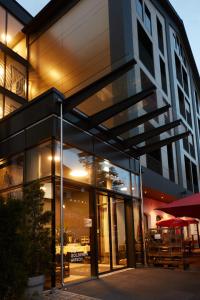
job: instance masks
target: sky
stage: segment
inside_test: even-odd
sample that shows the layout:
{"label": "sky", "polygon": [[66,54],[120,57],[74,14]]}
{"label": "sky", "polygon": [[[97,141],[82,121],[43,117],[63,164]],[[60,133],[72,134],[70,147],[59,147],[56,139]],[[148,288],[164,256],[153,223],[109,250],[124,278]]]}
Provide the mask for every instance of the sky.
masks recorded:
{"label": "sky", "polygon": [[[170,0],[171,3],[183,21],[185,25],[186,30],[196,62],[199,70],[200,72],[200,31],[199,33],[200,27],[200,0]],[[37,14],[49,1],[50,0],[17,0],[22,6],[30,12],[33,16]]]}

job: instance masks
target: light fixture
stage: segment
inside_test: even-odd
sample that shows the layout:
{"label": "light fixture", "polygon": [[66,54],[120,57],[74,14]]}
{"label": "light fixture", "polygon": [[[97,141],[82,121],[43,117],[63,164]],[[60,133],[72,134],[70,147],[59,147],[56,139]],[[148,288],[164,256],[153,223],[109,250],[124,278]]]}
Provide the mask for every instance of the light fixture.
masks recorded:
{"label": "light fixture", "polygon": [[2,33],[1,35],[1,39],[4,43],[5,42],[9,43],[12,39],[10,35],[8,34]]}
{"label": "light fixture", "polygon": [[135,187],[132,187],[133,192],[135,189]]}
{"label": "light fixture", "polygon": [[4,75],[4,66],[2,65],[0,65],[0,77],[3,77]]}
{"label": "light fixture", "polygon": [[63,203],[63,207],[65,210],[65,205]]}
{"label": "light fixture", "polygon": [[[55,155],[54,157],[54,161],[57,162],[61,161],[60,160],[60,157]],[[48,156],[48,160],[51,161],[52,161],[53,157],[52,156]]]}
{"label": "light fixture", "polygon": [[84,170],[73,170],[70,172],[70,176],[75,177],[87,177],[88,176],[88,172]]}
{"label": "light fixture", "polygon": [[128,190],[127,187],[121,187],[120,190],[123,191],[127,191]]}

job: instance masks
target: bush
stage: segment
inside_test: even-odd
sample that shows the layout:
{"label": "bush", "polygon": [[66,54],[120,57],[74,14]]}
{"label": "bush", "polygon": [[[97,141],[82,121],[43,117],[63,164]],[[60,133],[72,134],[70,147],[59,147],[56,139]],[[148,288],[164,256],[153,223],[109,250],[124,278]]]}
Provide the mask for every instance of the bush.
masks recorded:
{"label": "bush", "polygon": [[0,199],[0,269],[0,300],[19,300],[23,298],[24,290],[26,286],[27,282],[27,274],[25,265],[26,263],[26,245],[27,247],[26,239],[22,232],[23,230],[24,222],[23,224],[24,209],[22,201],[20,200],[10,198],[5,201],[4,199]]}

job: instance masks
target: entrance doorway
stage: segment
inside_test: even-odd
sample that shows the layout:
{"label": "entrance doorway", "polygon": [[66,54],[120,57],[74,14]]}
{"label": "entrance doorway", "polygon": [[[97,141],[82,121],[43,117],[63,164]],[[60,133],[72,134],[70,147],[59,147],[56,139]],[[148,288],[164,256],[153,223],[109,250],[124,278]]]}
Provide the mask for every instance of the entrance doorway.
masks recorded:
{"label": "entrance doorway", "polygon": [[[64,186],[63,201],[64,229],[64,245],[63,249],[64,269],[64,283],[81,280],[87,278],[91,276],[91,266],[90,262],[91,258],[90,241],[90,231],[91,227],[89,213],[89,192],[84,189],[81,189]],[[58,286],[61,282],[61,268],[60,245],[60,205],[59,190],[57,190],[56,205],[56,274],[56,280]]]}
{"label": "entrance doorway", "polygon": [[102,273],[111,271],[122,268],[127,266],[127,256],[126,241],[125,210],[124,199],[114,196],[110,196],[106,194],[98,194],[97,196],[98,200],[97,205],[97,227],[98,249],[98,273]]}

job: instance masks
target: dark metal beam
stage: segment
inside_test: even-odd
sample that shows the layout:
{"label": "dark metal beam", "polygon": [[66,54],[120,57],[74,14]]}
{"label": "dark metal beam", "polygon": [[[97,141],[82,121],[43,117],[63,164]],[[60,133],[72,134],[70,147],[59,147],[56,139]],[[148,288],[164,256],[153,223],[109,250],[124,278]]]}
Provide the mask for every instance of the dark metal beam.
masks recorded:
{"label": "dark metal beam", "polygon": [[143,147],[131,150],[127,153],[130,155],[133,155],[134,157],[138,157],[151,152],[155,150],[159,149],[164,146],[167,145],[172,144],[172,143],[184,138],[190,135],[191,133],[190,131],[186,131],[186,132],[174,136],[160,141],[155,143],[153,143]]}
{"label": "dark metal beam", "polygon": [[161,134],[162,133],[167,131],[180,125],[181,124],[181,120],[180,119],[175,121],[153,129],[148,131],[134,136],[127,139],[123,141],[124,147],[125,148],[129,148],[134,145],[136,145],[140,143],[150,139]]}
{"label": "dark metal beam", "polygon": [[[89,122],[88,128],[86,128],[87,130],[93,128],[102,123],[121,112],[125,110],[143,100],[154,93],[156,88],[153,84],[151,87],[141,92],[119,102],[95,114],[88,118]],[[77,124],[81,126],[83,125],[81,124]]]}
{"label": "dark metal beam", "polygon": [[167,105],[163,107],[143,115],[137,118],[124,123],[110,129],[104,132],[99,133],[97,136],[102,139],[110,136],[112,140],[113,136],[118,136],[123,133],[128,131],[146,122],[168,111],[171,106],[169,105]]}
{"label": "dark metal beam", "polygon": [[64,103],[63,112],[64,113],[71,111],[74,108],[90,97],[109,84],[116,80],[124,74],[131,70],[136,63],[135,59],[133,59],[114,70],[97,80],[84,88],[68,98],[66,100]]}

